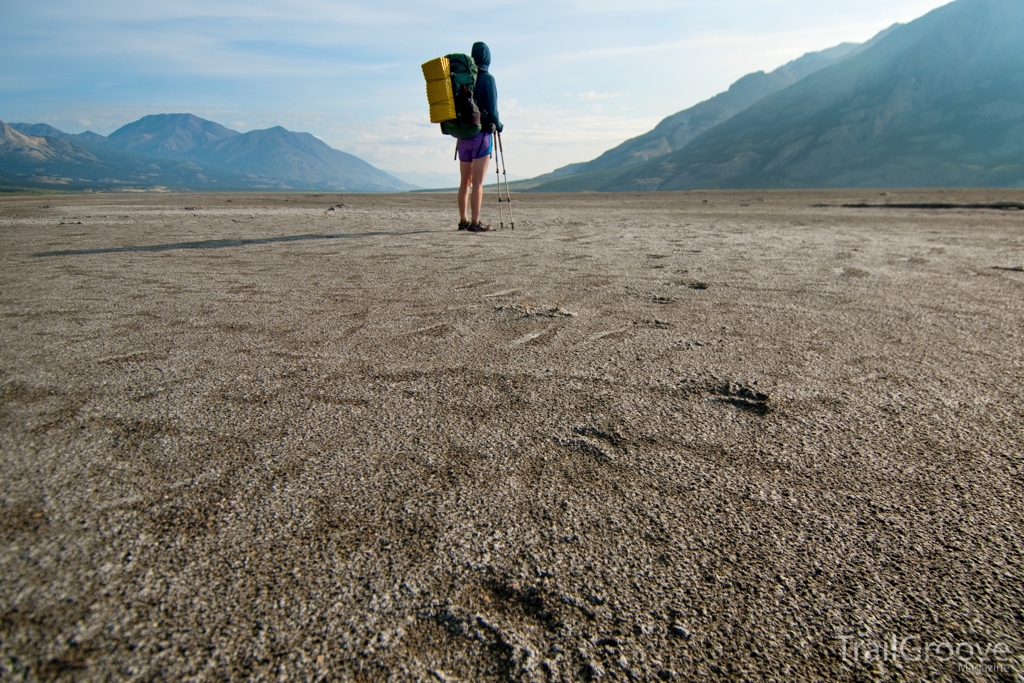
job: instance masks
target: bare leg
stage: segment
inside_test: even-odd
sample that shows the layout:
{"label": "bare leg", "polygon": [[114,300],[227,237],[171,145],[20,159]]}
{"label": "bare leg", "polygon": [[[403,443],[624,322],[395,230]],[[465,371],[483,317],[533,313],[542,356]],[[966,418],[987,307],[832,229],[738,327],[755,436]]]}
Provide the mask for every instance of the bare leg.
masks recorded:
{"label": "bare leg", "polygon": [[468,223],[468,214],[470,191],[470,186],[472,179],[473,162],[460,162],[460,185],[458,193],[458,204],[460,216],[460,223]]}
{"label": "bare leg", "polygon": [[467,166],[471,166],[472,197],[472,223],[477,224],[480,220],[480,215],[483,199],[484,179],[486,175],[490,159],[490,154],[488,156],[476,159],[470,164],[463,164],[463,167]]}

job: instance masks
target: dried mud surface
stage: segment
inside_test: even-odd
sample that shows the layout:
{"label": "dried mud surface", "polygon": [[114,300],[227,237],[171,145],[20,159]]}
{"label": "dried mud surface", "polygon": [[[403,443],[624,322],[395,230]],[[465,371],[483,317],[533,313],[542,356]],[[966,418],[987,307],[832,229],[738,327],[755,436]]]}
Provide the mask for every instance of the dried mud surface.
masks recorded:
{"label": "dried mud surface", "polygon": [[[519,195],[515,229],[480,235],[457,232],[451,195],[96,195],[0,198],[0,676],[4,680],[314,680],[383,681],[754,680],[795,681],[1022,680],[1024,643],[1022,560],[1024,279],[1024,211],[844,209],[842,203],[1021,201],[1023,192],[860,192]],[[844,658],[844,648],[894,637],[930,642],[1002,644],[1000,665],[971,669],[955,659]]]}

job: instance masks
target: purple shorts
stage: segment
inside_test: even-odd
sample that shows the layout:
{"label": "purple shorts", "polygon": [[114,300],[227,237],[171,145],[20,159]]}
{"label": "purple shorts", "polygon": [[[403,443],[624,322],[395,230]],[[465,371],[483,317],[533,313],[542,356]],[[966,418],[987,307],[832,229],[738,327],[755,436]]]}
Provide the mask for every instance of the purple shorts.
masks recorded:
{"label": "purple shorts", "polygon": [[476,159],[490,156],[492,153],[492,133],[482,132],[471,138],[463,139],[459,139],[457,143],[457,150],[458,156],[461,162],[471,162]]}

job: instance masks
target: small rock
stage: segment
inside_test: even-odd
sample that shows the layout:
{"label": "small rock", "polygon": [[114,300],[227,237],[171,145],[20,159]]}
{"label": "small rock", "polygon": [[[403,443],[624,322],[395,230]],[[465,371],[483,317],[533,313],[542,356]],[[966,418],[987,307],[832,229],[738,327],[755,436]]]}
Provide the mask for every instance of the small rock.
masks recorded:
{"label": "small rock", "polygon": [[681,637],[688,640],[691,636],[691,634],[686,628],[679,624],[674,624],[669,627],[669,633],[674,636]]}

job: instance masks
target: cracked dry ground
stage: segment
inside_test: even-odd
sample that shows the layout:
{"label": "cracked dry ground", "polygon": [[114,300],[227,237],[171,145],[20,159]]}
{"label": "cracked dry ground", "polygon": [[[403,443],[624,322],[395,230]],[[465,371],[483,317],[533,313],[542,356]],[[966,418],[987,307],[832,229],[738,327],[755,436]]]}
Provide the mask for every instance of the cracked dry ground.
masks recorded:
{"label": "cracked dry ground", "polygon": [[[843,203],[1020,200],[1022,192],[862,192],[519,196],[516,229],[481,235],[458,232],[450,195],[86,195],[0,198],[0,459],[0,678],[7,680],[308,680],[396,681],[743,680],[812,681],[1021,680],[1024,648],[1021,549],[1024,212],[842,208]],[[870,645],[893,637],[999,646],[1001,662],[971,669],[954,659],[872,661]]]}

